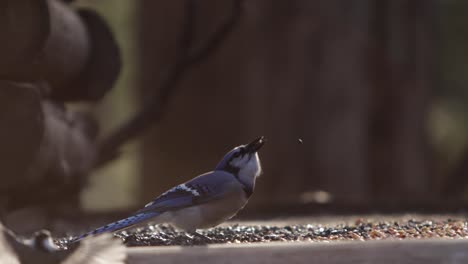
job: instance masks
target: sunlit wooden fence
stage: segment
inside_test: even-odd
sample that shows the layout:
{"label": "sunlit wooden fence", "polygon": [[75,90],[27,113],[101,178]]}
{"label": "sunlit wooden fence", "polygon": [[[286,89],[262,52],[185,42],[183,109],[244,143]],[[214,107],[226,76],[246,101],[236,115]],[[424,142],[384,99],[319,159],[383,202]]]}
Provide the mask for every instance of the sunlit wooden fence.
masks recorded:
{"label": "sunlit wooden fence", "polygon": [[[301,1],[276,2],[259,0],[245,2],[243,16],[238,28],[217,55],[199,67],[185,78],[163,122],[143,144],[143,200],[147,200],[169,187],[213,168],[222,155],[231,148],[263,134],[270,140],[260,153],[265,173],[257,182],[257,190],[248,206],[253,213],[262,206],[285,209],[294,204],[299,211],[306,205],[324,203],[346,206],[370,206],[374,205],[399,206],[431,204],[440,197],[440,189],[433,179],[433,170],[427,138],[426,119],[433,75],[433,36],[434,7],[430,1]],[[142,1],[139,18],[141,75],[140,82],[144,95],[160,78],[158,74],[177,55],[176,38],[182,19],[182,2]],[[197,22],[199,38],[209,33],[217,22],[230,13],[230,3],[206,0],[200,9],[201,17]]]}

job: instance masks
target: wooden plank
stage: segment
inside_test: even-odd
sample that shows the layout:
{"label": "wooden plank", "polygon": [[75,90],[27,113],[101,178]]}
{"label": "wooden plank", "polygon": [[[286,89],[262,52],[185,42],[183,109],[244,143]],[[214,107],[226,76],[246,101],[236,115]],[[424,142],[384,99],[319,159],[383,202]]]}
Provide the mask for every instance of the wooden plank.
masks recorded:
{"label": "wooden plank", "polygon": [[239,244],[217,245],[194,247],[137,247],[128,249],[129,258],[128,264],[140,264],[157,262],[158,264],[171,263],[269,263],[324,263],[328,264],[335,263],[398,263],[402,264],[419,263],[429,264],[434,263],[468,263],[468,240],[428,239],[430,240],[394,240],[359,242],[355,241],[347,242],[316,243],[308,242],[253,244]]}

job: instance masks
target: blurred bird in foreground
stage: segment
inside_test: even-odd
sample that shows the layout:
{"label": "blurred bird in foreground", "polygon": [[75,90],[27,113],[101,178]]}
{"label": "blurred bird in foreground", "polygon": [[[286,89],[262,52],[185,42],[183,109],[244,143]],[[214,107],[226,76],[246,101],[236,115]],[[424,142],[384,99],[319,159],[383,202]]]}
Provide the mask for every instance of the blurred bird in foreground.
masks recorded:
{"label": "blurred bird in foreground", "polygon": [[92,235],[96,235],[106,232],[113,232],[148,222],[157,223],[170,223],[176,227],[200,236],[196,231],[197,229],[213,227],[229,219],[245,206],[248,200],[253,193],[256,179],[261,173],[260,161],[257,152],[265,143],[264,137],[259,137],[250,143],[236,147],[227,153],[217,165],[213,171],[203,174],[173,188],[164,193],[131,216],[104,226],[82,235],[70,242],[75,242]]}
{"label": "blurred bird in foreground", "polygon": [[67,250],[60,249],[53,241],[50,232],[43,230],[37,232],[30,238],[21,238],[16,235],[10,230],[6,228],[0,223],[0,263],[3,264],[124,264],[126,259],[126,249],[121,240],[113,238],[112,234],[107,234],[102,236],[90,239],[73,245]]}

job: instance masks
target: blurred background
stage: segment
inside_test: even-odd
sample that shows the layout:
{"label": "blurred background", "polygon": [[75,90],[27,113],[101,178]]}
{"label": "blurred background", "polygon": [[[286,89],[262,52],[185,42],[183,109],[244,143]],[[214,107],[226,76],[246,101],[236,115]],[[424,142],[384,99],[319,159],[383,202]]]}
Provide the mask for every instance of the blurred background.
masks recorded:
{"label": "blurred background", "polygon": [[[270,140],[260,154],[265,174],[259,179],[256,192],[248,206],[248,210],[292,204],[334,204],[338,206],[398,206],[439,204],[450,201],[452,190],[465,193],[466,185],[456,174],[463,174],[466,160],[468,88],[467,57],[468,34],[465,16],[468,6],[463,0],[415,1],[392,0],[380,1],[255,1],[245,1],[245,8],[239,25],[216,54],[184,76],[177,92],[171,100],[163,120],[133,144],[126,147],[120,159],[96,172],[89,187],[82,193],[82,202],[89,210],[108,210],[141,205],[174,185],[213,168],[226,151],[263,134]],[[121,48],[123,56],[123,71],[116,86],[96,111],[105,127],[103,135],[138,110],[146,91],[157,89],[163,71],[173,62],[178,52],[176,43],[184,13],[184,1],[82,1],[76,3],[95,8],[110,24]],[[214,29],[231,10],[230,1],[201,1],[195,39],[201,40]]]}
{"label": "blurred background", "polygon": [[[317,1],[303,0],[278,1],[244,0],[243,11],[238,22],[214,54],[186,72],[168,102],[161,120],[122,148],[122,154],[113,161],[93,171],[80,195],[81,207],[90,212],[124,211],[139,207],[174,185],[211,170],[227,151],[262,135],[269,140],[260,153],[264,172],[244,213],[252,215],[320,212],[324,208],[356,212],[361,209],[370,211],[417,209],[444,210],[461,209],[466,205],[468,178],[468,57],[467,2],[462,0],[360,0],[356,1],[338,0]],[[99,138],[105,138],[141,109],[151,94],[160,88],[164,75],[180,54],[178,39],[183,25],[186,1],[76,0],[71,7],[92,9],[104,18],[117,42],[122,58],[122,67],[115,86],[98,102],[89,107],[98,118],[100,129]],[[232,12],[232,1],[200,0],[194,22],[193,43],[202,43]]]}

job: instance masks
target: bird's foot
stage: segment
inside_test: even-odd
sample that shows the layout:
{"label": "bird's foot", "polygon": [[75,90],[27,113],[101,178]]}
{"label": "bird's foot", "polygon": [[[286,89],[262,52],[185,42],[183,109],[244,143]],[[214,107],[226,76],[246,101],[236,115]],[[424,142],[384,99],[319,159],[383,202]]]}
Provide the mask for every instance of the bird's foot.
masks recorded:
{"label": "bird's foot", "polygon": [[194,232],[195,236],[196,236],[200,238],[205,240],[206,241],[211,241],[213,240],[209,237],[203,234],[196,231]]}
{"label": "bird's foot", "polygon": [[[212,240],[211,238],[203,234],[196,231],[192,232],[191,231],[189,235],[187,232],[186,236],[190,238],[192,240],[197,240],[196,242],[200,244],[208,244],[213,241]],[[197,238],[199,239],[196,239]]]}

